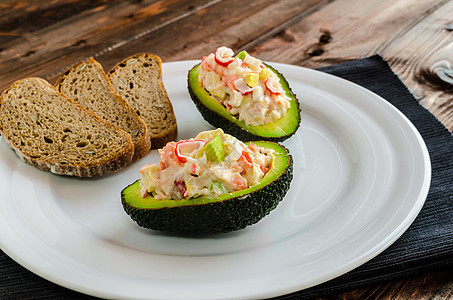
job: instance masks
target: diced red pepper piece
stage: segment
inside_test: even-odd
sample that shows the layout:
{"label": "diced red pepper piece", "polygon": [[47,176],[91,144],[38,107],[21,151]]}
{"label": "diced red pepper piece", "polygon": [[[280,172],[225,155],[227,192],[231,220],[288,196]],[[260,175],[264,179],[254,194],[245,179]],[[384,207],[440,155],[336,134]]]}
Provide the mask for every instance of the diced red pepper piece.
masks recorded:
{"label": "diced red pepper piece", "polygon": [[249,148],[253,151],[259,152],[260,150],[260,148],[253,143],[250,143],[249,146]]}
{"label": "diced red pepper piece", "polygon": [[192,162],[191,169],[191,174],[198,175],[199,175],[200,169],[200,168],[197,164],[193,163]]}
{"label": "diced red pepper piece", "polygon": [[243,161],[247,164],[247,166],[251,168],[253,166],[253,162],[251,158],[249,153],[246,151],[242,151],[242,154],[240,158],[239,156],[238,162]]}
{"label": "diced red pepper piece", "polygon": [[232,189],[236,191],[239,190],[243,190],[247,188],[248,187],[248,183],[246,179],[240,175],[238,173],[232,180],[232,185],[233,183]]}
{"label": "diced red pepper piece", "polygon": [[179,192],[184,199],[185,196],[185,192],[186,194],[187,189],[185,185],[185,182],[181,180],[175,180],[174,183],[178,189]]}
{"label": "diced red pepper piece", "polygon": [[270,170],[270,167],[268,167],[260,166],[261,171],[265,174]]}
{"label": "diced red pepper piece", "polygon": [[161,160],[159,164],[160,166],[161,171],[175,164],[175,163],[180,164],[182,163],[177,159],[175,152],[176,143],[175,142],[171,142],[166,144],[166,146],[162,148],[161,155]]}

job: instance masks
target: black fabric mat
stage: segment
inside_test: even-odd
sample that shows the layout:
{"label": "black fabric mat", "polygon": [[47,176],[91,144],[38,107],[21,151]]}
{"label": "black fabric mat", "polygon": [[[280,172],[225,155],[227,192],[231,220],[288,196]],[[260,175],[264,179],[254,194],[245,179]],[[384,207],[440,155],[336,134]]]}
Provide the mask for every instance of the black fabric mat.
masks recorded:
{"label": "black fabric mat", "polygon": [[[379,55],[319,69],[322,71],[339,76],[363,86],[379,95],[390,102],[408,117],[417,128],[424,139],[430,154],[432,166],[432,178],[431,187],[424,207],[414,222],[404,234],[389,248],[372,260],[344,275],[325,283],[308,289],[283,296],[278,299],[300,299],[317,297],[361,287],[386,280],[397,279],[405,276],[433,270],[439,268],[453,265],[453,136],[433,115],[419,105],[396,75],[392,72],[387,63]],[[91,297],[66,289],[41,278],[22,267],[0,251],[0,299],[96,299]]]}
{"label": "black fabric mat", "polygon": [[344,63],[319,69],[324,72],[330,73],[356,83],[376,93],[391,103],[403,113],[415,126],[422,136],[426,144],[430,155],[432,167],[432,175],[431,186],[425,204],[420,213],[410,227],[398,240],[382,253],[370,261],[344,275],[325,283],[305,290],[280,297],[279,299],[302,299],[325,295],[362,287],[371,284],[399,278],[453,265],[453,136],[431,113],[418,104],[407,88],[393,72],[385,61],[378,54],[371,57]]}

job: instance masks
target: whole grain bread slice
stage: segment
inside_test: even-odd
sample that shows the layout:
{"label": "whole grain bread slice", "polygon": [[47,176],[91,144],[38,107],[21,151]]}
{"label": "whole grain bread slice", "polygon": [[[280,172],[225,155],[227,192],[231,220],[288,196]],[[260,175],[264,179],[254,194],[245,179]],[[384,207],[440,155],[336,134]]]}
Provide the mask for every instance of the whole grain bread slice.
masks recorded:
{"label": "whole grain bread slice", "polygon": [[132,161],[135,161],[145,156],[150,151],[151,143],[146,124],[142,120],[127,103],[116,91],[104,71],[100,63],[91,58],[87,61],[83,61],[76,64],[61,75],[55,84],[56,88],[61,92],[105,121],[109,122],[127,132],[131,137],[134,144],[134,156]]}
{"label": "whole grain bread slice", "polygon": [[127,58],[116,65],[113,69],[109,71],[108,76],[112,82],[115,88],[142,119],[146,123],[152,143],[152,148],[162,148],[168,142],[176,139],[177,131],[177,123],[173,108],[166,91],[162,79],[161,59],[157,56],[147,53],[142,53]]}
{"label": "whole grain bread slice", "polygon": [[43,79],[34,77],[20,80],[12,84],[10,88],[4,91],[0,97],[0,132],[7,143],[23,161],[43,171],[49,171],[56,174],[84,177],[93,177],[103,175],[117,170],[127,165],[131,162],[134,152],[133,144],[130,136],[115,126],[102,120],[98,117],[62,94],[53,86]]}

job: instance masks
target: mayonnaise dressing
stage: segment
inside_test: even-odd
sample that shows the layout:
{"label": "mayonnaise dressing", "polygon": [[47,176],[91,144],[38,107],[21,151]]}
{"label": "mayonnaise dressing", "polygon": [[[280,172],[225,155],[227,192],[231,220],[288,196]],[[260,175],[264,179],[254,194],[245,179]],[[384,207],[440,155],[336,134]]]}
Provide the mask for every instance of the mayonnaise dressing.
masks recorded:
{"label": "mayonnaise dressing", "polygon": [[233,57],[233,51],[226,47],[220,47],[216,51],[203,58],[199,68],[199,79],[205,89],[233,115],[241,121],[243,121],[249,126],[255,126],[273,122],[283,117],[290,106],[290,99],[286,94],[277,75],[266,67],[260,60],[245,53],[245,58]]}
{"label": "mayonnaise dressing", "polygon": [[[231,135],[224,133],[222,129],[200,132],[195,138],[177,142],[170,142],[159,151],[161,158],[160,162],[144,166],[140,169],[141,177],[140,183],[142,198],[150,194],[156,199],[171,199],[175,200],[193,198],[201,196],[212,198],[227,193],[245,189],[251,186],[258,184],[271,167],[275,156],[274,151],[262,148],[250,143],[248,146]],[[221,148],[214,149],[223,154],[219,160],[219,156],[213,156],[213,150],[205,146],[217,136],[221,138]]]}

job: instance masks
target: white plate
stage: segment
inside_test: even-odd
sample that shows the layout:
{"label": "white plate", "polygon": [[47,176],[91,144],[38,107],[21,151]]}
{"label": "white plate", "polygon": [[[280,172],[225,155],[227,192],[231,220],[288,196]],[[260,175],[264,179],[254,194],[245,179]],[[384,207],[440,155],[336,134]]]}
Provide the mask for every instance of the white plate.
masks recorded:
{"label": "white plate", "polygon": [[[313,70],[281,64],[272,64],[285,75],[301,103],[302,124],[295,136],[284,142],[294,157],[294,178],[287,196],[271,214],[255,225],[234,233],[193,238],[165,234],[141,229],[125,214],[120,203],[120,190],[139,177],[138,169],[144,164],[158,161],[157,151],[117,173],[94,179],[81,179],[52,175],[22,163],[3,141],[0,145],[0,245],[2,250],[29,270],[55,283],[80,292],[100,297],[136,299],[226,299],[271,297],[310,287],[341,275],[368,261],[392,244],[410,225],[422,207],[429,189],[431,172],[429,156],[425,144],[413,125],[397,110],[382,98],[350,82]],[[189,98],[186,81],[187,72],[197,62],[187,61],[163,64],[164,82],[174,106],[179,126],[178,140],[193,137],[200,131],[212,129],[202,118]]]}

